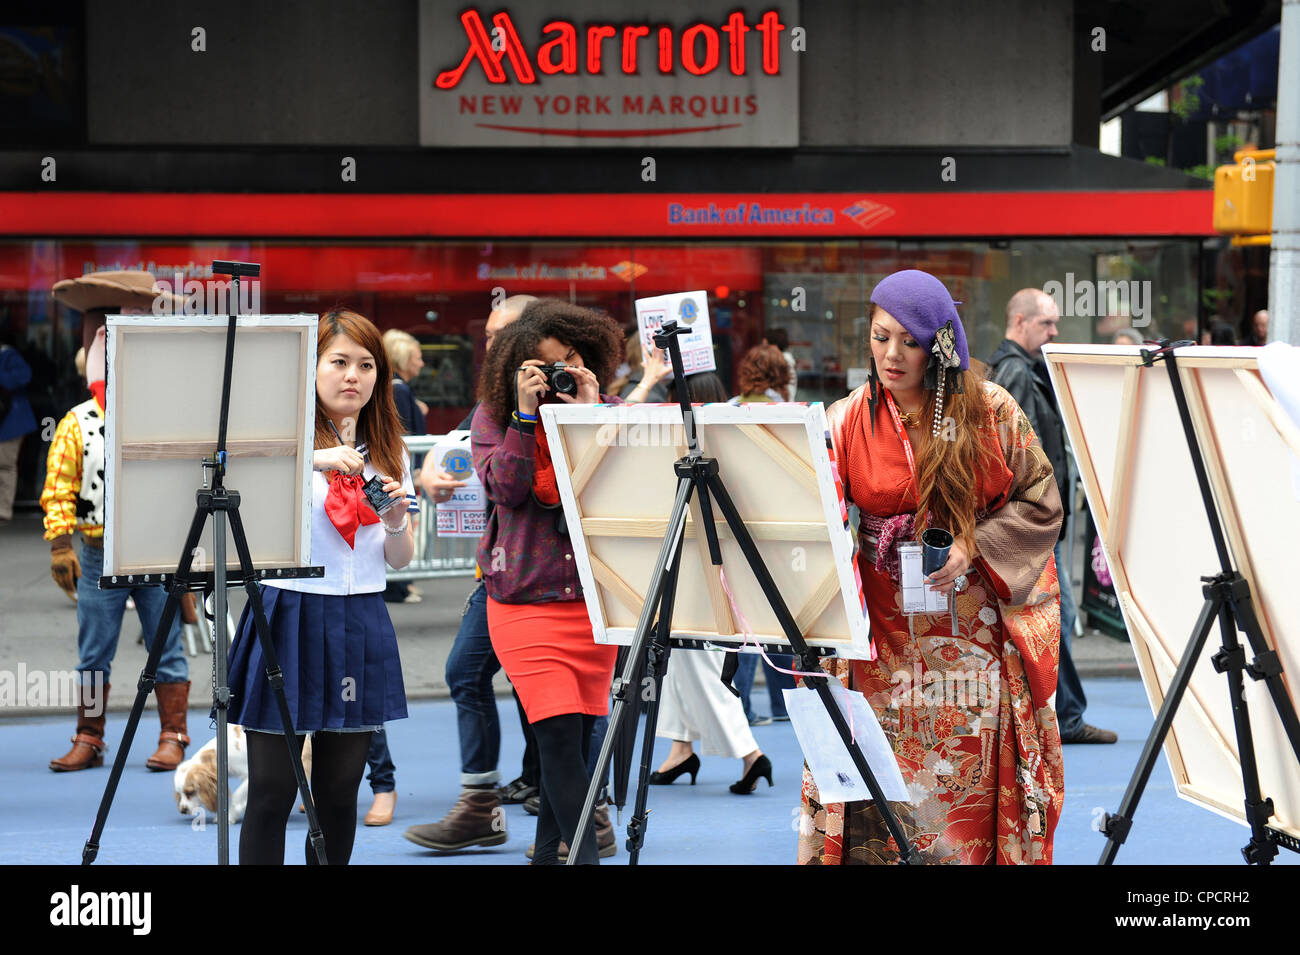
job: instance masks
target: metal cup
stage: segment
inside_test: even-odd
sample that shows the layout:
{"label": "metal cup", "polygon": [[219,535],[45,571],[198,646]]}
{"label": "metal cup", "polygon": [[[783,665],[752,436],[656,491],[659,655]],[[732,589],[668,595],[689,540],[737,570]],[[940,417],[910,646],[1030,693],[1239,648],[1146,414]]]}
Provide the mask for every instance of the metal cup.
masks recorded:
{"label": "metal cup", "polygon": [[928,577],[942,568],[947,561],[951,547],[954,542],[953,536],[948,530],[937,528],[930,528],[923,532],[921,539],[922,549],[922,565],[923,573]]}

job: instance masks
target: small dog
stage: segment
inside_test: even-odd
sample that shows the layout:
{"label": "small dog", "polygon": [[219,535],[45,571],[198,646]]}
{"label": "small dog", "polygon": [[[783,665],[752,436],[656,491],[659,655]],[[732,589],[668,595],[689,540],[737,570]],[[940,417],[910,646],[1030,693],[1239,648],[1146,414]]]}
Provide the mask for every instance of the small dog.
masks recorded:
{"label": "small dog", "polygon": [[[204,811],[215,815],[217,808],[217,764],[216,741],[215,737],[203,746],[194,756],[183,761],[174,772],[174,794],[179,812],[183,815],[192,816]],[[241,822],[247,803],[247,790],[248,764],[246,740],[242,727],[231,724],[227,728],[228,762],[229,776],[241,782],[229,802],[229,820],[232,825]]]}
{"label": "small dog", "polygon": [[[217,788],[216,741],[215,736],[190,758],[180,763],[174,774],[174,794],[179,812],[183,815],[192,816],[203,810],[214,817],[217,810]],[[239,785],[229,800],[229,820],[232,825],[241,822],[247,805],[248,791],[248,762],[246,738],[242,727],[232,724],[227,727],[228,753],[228,769],[230,778],[239,780]],[[302,752],[302,760],[309,783],[311,774],[311,738],[308,734]]]}

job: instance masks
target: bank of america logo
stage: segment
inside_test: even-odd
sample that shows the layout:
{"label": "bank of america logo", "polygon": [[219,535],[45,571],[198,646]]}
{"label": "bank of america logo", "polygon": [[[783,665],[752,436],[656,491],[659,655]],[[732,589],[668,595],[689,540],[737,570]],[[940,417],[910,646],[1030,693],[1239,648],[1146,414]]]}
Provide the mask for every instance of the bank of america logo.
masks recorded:
{"label": "bank of america logo", "polygon": [[893,215],[895,210],[890,207],[864,199],[860,199],[842,211],[847,216],[856,224],[865,230],[873,229],[877,224]]}

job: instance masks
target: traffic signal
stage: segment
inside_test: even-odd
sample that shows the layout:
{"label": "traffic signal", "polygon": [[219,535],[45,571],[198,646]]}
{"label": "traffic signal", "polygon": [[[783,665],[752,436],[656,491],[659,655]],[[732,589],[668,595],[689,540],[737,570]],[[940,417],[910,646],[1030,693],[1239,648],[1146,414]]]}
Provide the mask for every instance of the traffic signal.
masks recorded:
{"label": "traffic signal", "polygon": [[1219,167],[1215,170],[1213,227],[1216,232],[1232,235],[1269,235],[1272,226],[1274,150],[1243,150],[1235,154],[1236,163]]}

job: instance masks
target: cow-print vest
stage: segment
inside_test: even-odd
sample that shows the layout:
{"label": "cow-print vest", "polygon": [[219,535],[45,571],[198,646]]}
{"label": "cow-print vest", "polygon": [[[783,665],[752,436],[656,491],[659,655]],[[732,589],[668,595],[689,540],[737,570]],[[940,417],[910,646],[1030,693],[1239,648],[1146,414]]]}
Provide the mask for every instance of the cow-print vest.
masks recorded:
{"label": "cow-print vest", "polygon": [[83,449],[82,476],[76,504],[78,526],[103,524],[103,512],[105,455],[104,418],[95,399],[91,399],[73,408],[81,435]]}

